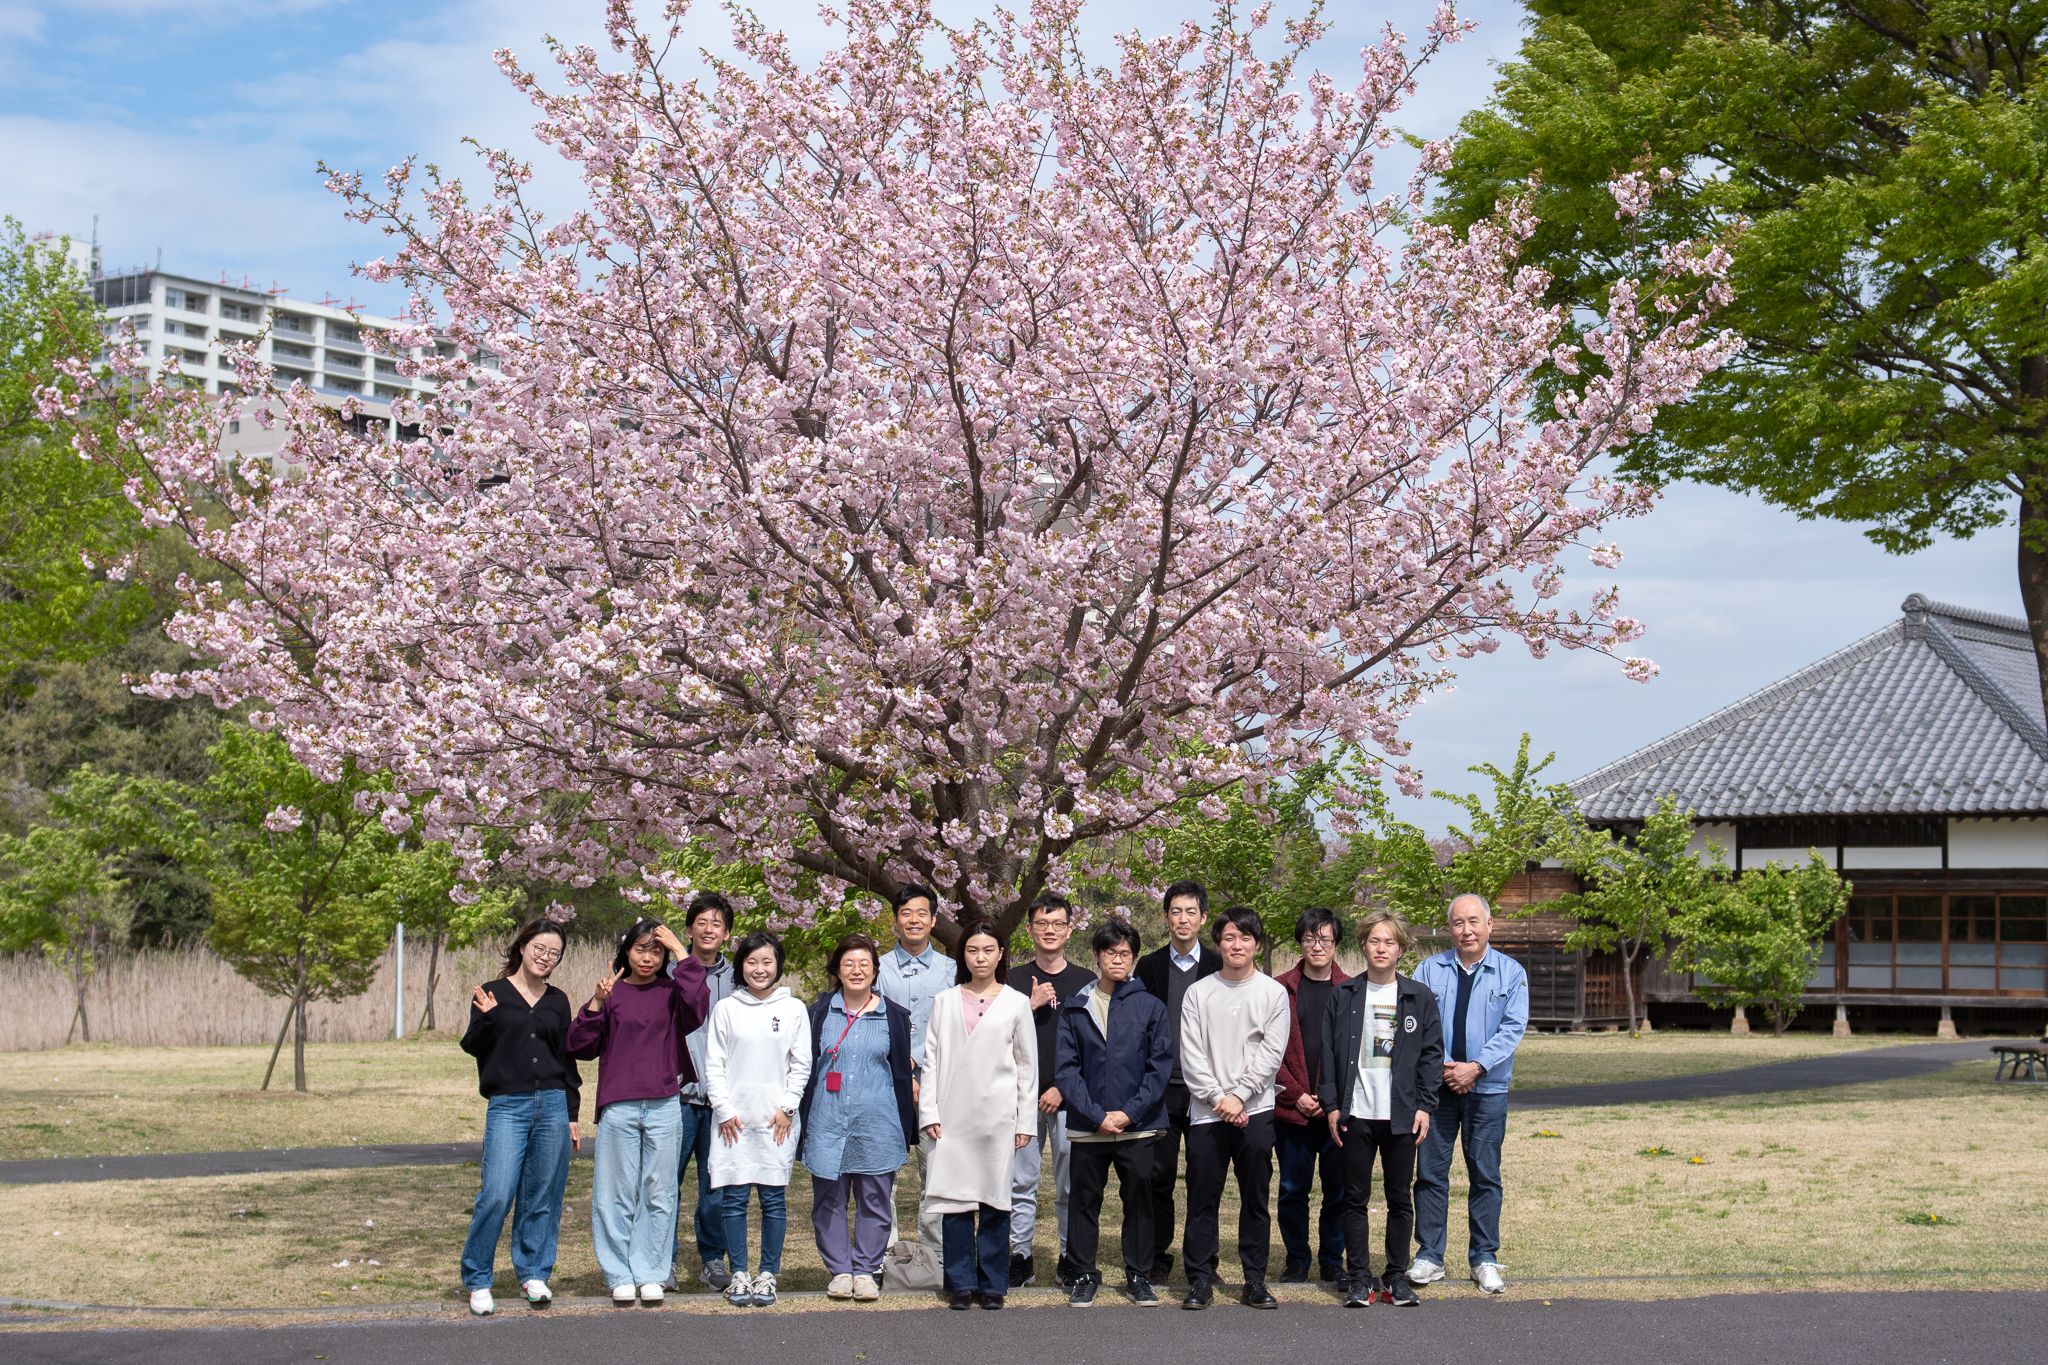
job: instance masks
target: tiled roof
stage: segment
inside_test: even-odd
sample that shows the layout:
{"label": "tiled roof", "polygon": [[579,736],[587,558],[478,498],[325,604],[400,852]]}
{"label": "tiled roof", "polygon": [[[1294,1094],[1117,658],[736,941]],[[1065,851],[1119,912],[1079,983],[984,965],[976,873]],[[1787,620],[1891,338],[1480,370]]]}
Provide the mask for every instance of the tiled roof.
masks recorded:
{"label": "tiled roof", "polygon": [[1644,819],[1665,794],[1674,794],[1701,819],[1868,814],[1952,814],[2048,812],[2048,731],[2031,640],[2022,620],[1931,602],[1916,593],[1902,604],[1903,618],[1807,668],[1571,784],[1584,815],[1595,821]]}

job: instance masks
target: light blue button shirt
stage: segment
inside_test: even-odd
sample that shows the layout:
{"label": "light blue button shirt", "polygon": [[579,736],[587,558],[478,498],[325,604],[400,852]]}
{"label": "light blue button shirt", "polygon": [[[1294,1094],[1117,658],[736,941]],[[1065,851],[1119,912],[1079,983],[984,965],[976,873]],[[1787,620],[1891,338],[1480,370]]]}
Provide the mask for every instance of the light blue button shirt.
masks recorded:
{"label": "light blue button shirt", "polygon": [[1199,942],[1193,952],[1183,955],[1173,947],[1169,939],[1168,948],[1169,962],[1180,970],[1192,970],[1198,966],[1200,961],[1200,947]]}
{"label": "light blue button shirt", "polygon": [[934,996],[956,984],[953,961],[929,943],[924,953],[913,956],[899,946],[883,958],[880,969],[878,987],[884,998],[905,1008],[911,1016],[911,1051],[914,1070],[921,1069],[924,1060],[926,1032]]}
{"label": "light blue button shirt", "polygon": [[[1511,1086],[1514,1054],[1527,1029],[1530,997],[1526,972],[1520,963],[1490,947],[1478,965],[1466,1015],[1466,1042],[1469,1057],[1483,1069],[1473,1093],[1486,1094],[1506,1092]],[[1450,949],[1419,963],[1413,978],[1434,993],[1441,1016],[1445,1060],[1449,1061],[1459,977],[1462,970],[1456,951]]]}

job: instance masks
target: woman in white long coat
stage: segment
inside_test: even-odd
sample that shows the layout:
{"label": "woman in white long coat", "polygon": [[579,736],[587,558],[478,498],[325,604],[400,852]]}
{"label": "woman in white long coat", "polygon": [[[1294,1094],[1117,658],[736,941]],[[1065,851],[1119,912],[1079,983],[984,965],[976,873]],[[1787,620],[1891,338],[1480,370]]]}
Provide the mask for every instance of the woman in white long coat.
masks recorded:
{"label": "woman in white long coat", "polygon": [[1036,1031],[1027,996],[1008,988],[1004,946],[992,922],[978,921],[965,925],[959,946],[956,986],[934,997],[927,1033],[918,1122],[933,1141],[925,1199],[943,1216],[944,1276],[951,1309],[1002,1309],[1007,1288],[1010,1187],[1015,1151],[1037,1137]]}
{"label": "woman in white long coat", "polygon": [[[799,1110],[812,1065],[809,1010],[780,983],[785,960],[783,944],[771,933],[757,931],[742,937],[732,956],[742,987],[714,1007],[707,1028],[705,1084],[717,1133],[710,1152],[710,1178],[722,1201],[725,1243],[733,1276],[725,1295],[733,1306],[766,1306],[774,1303],[787,1220],[785,1194],[799,1145]],[[751,1279],[747,1272],[747,1206],[752,1192],[758,1192],[762,1215],[760,1269]]]}

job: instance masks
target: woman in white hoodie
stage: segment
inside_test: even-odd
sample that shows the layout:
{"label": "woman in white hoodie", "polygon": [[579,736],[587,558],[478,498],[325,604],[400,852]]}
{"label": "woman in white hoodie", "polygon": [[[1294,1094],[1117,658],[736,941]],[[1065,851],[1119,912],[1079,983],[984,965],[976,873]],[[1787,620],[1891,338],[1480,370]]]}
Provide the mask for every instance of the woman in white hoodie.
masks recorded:
{"label": "woman in white hoodie", "polygon": [[[725,1295],[733,1306],[766,1306],[774,1303],[786,1226],[785,1192],[799,1145],[798,1113],[810,1072],[812,1055],[809,1012],[780,982],[785,962],[784,947],[772,933],[757,930],[742,937],[732,957],[742,987],[715,1006],[709,1019],[706,1055],[706,1089],[718,1135],[710,1154],[710,1177],[722,1200],[726,1246],[733,1277]],[[758,1192],[762,1215],[760,1273],[748,1277],[746,1209],[753,1191]]]}

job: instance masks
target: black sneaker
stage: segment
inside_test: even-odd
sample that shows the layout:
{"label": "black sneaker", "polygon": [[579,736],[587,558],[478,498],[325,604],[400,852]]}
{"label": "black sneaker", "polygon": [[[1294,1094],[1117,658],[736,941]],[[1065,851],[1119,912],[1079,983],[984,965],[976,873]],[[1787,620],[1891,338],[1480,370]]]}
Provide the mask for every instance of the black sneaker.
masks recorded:
{"label": "black sneaker", "polygon": [[1304,1284],[1308,1282],[1308,1267],[1304,1265],[1295,1265],[1291,1264],[1285,1267],[1279,1281],[1284,1284]]}
{"label": "black sneaker", "polygon": [[1241,1302],[1248,1307],[1262,1309],[1277,1309],[1279,1305],[1278,1300],[1272,1295],[1263,1281],[1246,1280],[1241,1292]]}
{"label": "black sneaker", "polygon": [[1407,1275],[1398,1271],[1389,1275],[1384,1282],[1383,1299],[1396,1306],[1419,1306],[1419,1300]]}
{"label": "black sneaker", "polygon": [[991,1311],[998,1311],[1005,1308],[1005,1295],[983,1294],[980,1298],[979,1306],[984,1310]]}
{"label": "black sneaker", "polygon": [[1056,1262],[1054,1274],[1054,1282],[1059,1288],[1072,1290],[1083,1272],[1063,1254]]}
{"label": "black sneaker", "polygon": [[1091,1307],[1100,1281],[1098,1276],[1088,1273],[1082,1273],[1075,1278],[1069,1296],[1069,1306],[1080,1308]]}
{"label": "black sneaker", "polygon": [[1340,1272],[1335,1276],[1334,1287],[1340,1298],[1349,1294],[1354,1278],[1347,1272]]}
{"label": "black sneaker", "polygon": [[1195,1277],[1181,1305],[1183,1309],[1192,1311],[1205,1309],[1213,1303],[1214,1295],[1213,1289],[1204,1278]]}
{"label": "black sneaker", "polygon": [[948,1305],[949,1309],[956,1311],[966,1311],[974,1307],[975,1295],[972,1291],[961,1290],[950,1292]]}
{"label": "black sneaker", "polygon": [[1379,1287],[1377,1280],[1369,1274],[1362,1274],[1354,1277],[1342,1304],[1347,1308],[1362,1308],[1372,1304]]}
{"label": "black sneaker", "polygon": [[1144,1276],[1133,1275],[1127,1277],[1126,1291],[1135,1306],[1152,1307],[1160,1306],[1160,1301],[1149,1279]]}
{"label": "black sneaker", "polygon": [[1341,1264],[1328,1264],[1321,1266],[1318,1278],[1322,1283],[1333,1283],[1342,1286],[1347,1280],[1347,1275]]}
{"label": "black sneaker", "polygon": [[1008,1273],[1008,1288],[1016,1288],[1031,1285],[1035,1278],[1034,1257],[1013,1252],[1010,1258]]}

